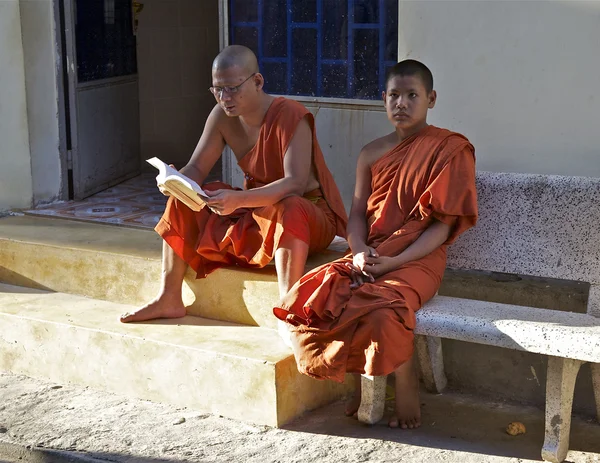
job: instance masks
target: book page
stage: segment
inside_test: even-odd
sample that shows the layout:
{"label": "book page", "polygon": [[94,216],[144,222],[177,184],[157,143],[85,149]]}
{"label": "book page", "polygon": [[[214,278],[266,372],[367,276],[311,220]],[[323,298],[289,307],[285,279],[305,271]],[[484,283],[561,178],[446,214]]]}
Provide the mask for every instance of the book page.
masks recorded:
{"label": "book page", "polygon": [[[158,158],[155,157],[147,160],[147,162],[155,167],[159,170],[159,174],[156,179],[158,185],[166,187],[167,191],[173,193],[174,186],[169,187],[169,185],[173,185],[172,181],[178,183],[176,190],[186,189],[191,191],[184,192],[190,200],[197,201],[201,204],[209,199],[208,196],[200,186],[196,182],[165,163]],[[197,199],[192,192],[194,192],[201,197]],[[178,193],[182,193],[180,190]]]}

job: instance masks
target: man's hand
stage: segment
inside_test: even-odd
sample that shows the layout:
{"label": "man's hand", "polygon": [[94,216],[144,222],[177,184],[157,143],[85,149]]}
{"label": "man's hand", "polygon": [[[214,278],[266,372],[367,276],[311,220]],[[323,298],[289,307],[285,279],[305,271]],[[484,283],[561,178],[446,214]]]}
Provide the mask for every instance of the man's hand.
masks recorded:
{"label": "man's hand", "polygon": [[243,192],[234,190],[220,189],[221,190],[205,191],[208,197],[206,203],[210,210],[214,213],[222,216],[226,216],[231,214],[242,206],[241,200],[242,198]]}
{"label": "man's hand", "polygon": [[360,287],[366,282],[374,282],[374,277],[367,268],[367,263],[370,256],[378,256],[378,255],[375,249],[371,247],[365,246],[365,249],[353,255],[353,264],[347,263],[346,266],[351,270],[350,277],[352,281],[350,287],[354,289]]}
{"label": "man's hand", "polygon": [[361,271],[357,267],[349,263],[344,264],[350,269],[350,275],[351,281],[350,288],[353,289],[357,288],[361,286],[366,282],[374,282],[374,278],[370,274],[366,274]]}
{"label": "man's hand", "polygon": [[368,259],[371,257],[379,257],[377,252],[373,247],[366,246],[365,249],[354,254],[353,255],[353,265],[361,272],[365,275],[367,275],[367,270],[366,268]]}
{"label": "man's hand", "polygon": [[385,256],[379,256],[375,257],[370,257],[366,259],[366,263],[365,267],[367,272],[374,278],[377,278],[398,268],[398,264],[396,258]]}

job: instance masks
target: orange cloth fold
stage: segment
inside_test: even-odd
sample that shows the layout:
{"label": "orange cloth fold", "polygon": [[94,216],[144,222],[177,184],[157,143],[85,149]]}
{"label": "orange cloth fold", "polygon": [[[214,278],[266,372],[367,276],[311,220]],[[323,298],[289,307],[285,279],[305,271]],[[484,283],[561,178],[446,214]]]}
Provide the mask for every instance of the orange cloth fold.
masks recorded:
{"label": "orange cloth fold", "polygon": [[345,264],[353,262],[350,255],[319,267],[303,276],[287,295],[280,307],[274,308],[274,314],[291,325],[293,347],[299,370],[303,373],[316,378],[343,381],[345,373],[358,373],[378,376],[389,374],[410,358],[413,351],[413,330],[415,326],[415,312],[438,291],[445,268],[447,246],[464,231],[476,223],[477,215],[474,148],[464,136],[429,125],[386,153],[371,166],[372,182],[367,207],[368,245],[375,248],[380,256],[396,256],[412,244],[436,219],[453,226],[447,242],[423,258],[413,261],[358,288],[351,289],[350,271]]}
{"label": "orange cloth fold", "polygon": [[[328,169],[316,138],[314,123],[311,113],[298,102],[280,97],[274,100],[266,113],[256,145],[238,162],[245,174],[245,189],[262,186],[283,178],[284,174],[283,164],[284,156],[300,121],[306,116],[313,133],[313,162],[320,188],[306,193],[304,197],[290,196],[270,206],[239,210],[229,216],[218,216],[205,207],[196,213],[174,198],[169,198],[165,212],[155,229],[176,253],[196,271],[198,278],[202,278],[221,266],[234,265],[249,267],[263,267],[271,261],[284,235],[291,235],[309,244],[309,253],[326,249],[336,235],[344,236],[347,219],[342,200],[332,175]],[[222,182],[211,182],[202,186],[206,190],[226,189],[232,187]]]}

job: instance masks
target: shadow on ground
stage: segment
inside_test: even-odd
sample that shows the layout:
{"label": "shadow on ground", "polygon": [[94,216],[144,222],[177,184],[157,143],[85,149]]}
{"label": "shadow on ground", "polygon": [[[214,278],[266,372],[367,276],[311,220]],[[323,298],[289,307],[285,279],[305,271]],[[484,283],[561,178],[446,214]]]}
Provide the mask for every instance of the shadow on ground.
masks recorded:
{"label": "shadow on ground", "polygon": [[[355,418],[344,417],[344,403],[337,403],[307,414],[284,427],[284,429],[298,432],[322,434],[363,439],[375,439],[384,442],[392,442],[414,446],[472,453],[481,455],[481,461],[487,461],[486,456],[506,457],[541,461],[541,450],[544,439],[544,411],[534,407],[507,403],[485,403],[481,399],[450,392],[438,395],[429,394],[421,391],[422,426],[415,430],[391,429],[386,425],[393,410],[393,400],[388,400],[384,419],[376,425],[370,426],[359,423]],[[571,431],[570,450],[586,453],[582,461],[600,461],[600,426],[594,417],[573,416]],[[511,436],[505,432],[507,425],[515,420],[525,424],[527,431],[525,435]]]}
{"label": "shadow on ground", "polygon": [[182,463],[187,460],[173,459],[161,459],[138,457],[126,456],[121,454],[99,453],[88,453],[68,451],[64,451],[27,446],[26,447],[0,442],[0,463],[102,463],[113,462],[144,463]]}

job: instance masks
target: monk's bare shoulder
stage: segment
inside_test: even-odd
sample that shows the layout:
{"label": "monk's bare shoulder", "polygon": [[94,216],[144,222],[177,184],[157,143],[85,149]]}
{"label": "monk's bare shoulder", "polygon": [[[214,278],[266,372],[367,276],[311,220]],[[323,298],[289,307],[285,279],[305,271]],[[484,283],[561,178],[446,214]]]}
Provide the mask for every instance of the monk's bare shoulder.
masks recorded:
{"label": "monk's bare shoulder", "polygon": [[363,147],[361,151],[360,156],[362,163],[370,166],[371,165],[398,144],[396,132],[392,132],[392,133],[374,140]]}
{"label": "monk's bare shoulder", "polygon": [[222,108],[217,103],[208,117],[205,129],[214,132],[215,136],[219,136],[227,146],[229,146],[238,159],[248,152],[254,145],[258,136],[258,131],[254,134],[249,134],[240,121],[239,117],[229,117]]}
{"label": "monk's bare shoulder", "polygon": [[219,104],[216,104],[211,111],[208,118],[207,123],[210,121],[211,123],[211,128],[217,130],[226,138],[227,134],[235,133],[239,127],[240,123],[237,117],[229,117],[221,107]]}

